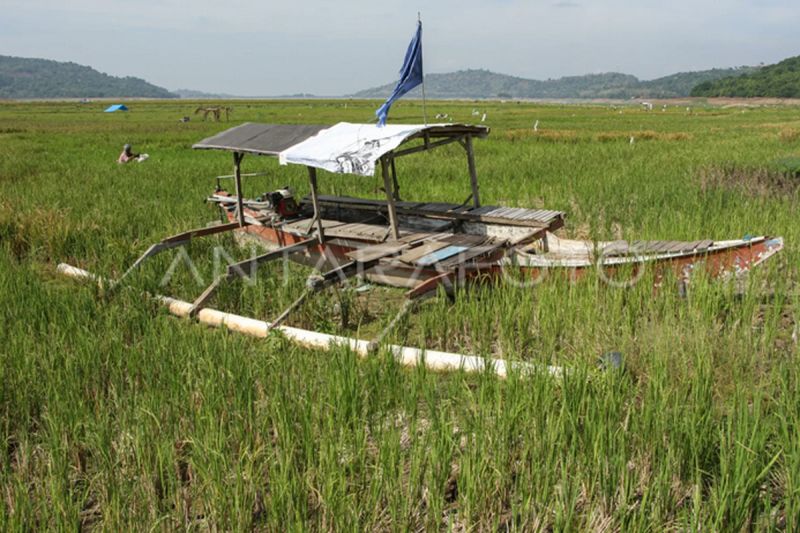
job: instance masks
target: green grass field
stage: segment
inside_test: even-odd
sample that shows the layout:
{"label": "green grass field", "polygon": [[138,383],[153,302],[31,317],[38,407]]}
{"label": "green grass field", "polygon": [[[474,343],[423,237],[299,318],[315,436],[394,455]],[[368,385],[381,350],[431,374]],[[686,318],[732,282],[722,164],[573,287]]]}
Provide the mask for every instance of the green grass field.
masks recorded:
{"label": "green grass field", "polygon": [[[464,290],[453,303],[442,297],[426,302],[392,334],[392,342],[568,367],[565,378],[448,374],[402,368],[383,352],[365,362],[343,348],[324,353],[298,348],[276,334],[265,341],[243,337],[174,318],[140,295],[147,290],[192,300],[203,288],[175,251],[163,254],[131,279],[131,285],[109,300],[94,287],[58,277],[54,266],[63,261],[109,277],[119,276],[150,243],[219,218],[202,200],[213,191],[213,176],[231,173],[230,154],[192,151],[192,143],[242,121],[322,123],[372,121],[374,101],[235,101],[231,123],[177,122],[196,107],[191,102],[131,102],[129,114],[103,114],[104,104],[0,103],[0,400],[3,445],[0,449],[0,522],[3,530],[377,530],[729,531],[800,528],[800,376],[797,341],[800,179],[787,170],[785,161],[800,154],[799,107],[715,108],[697,104],[647,112],[637,107],[431,101],[428,111],[471,123],[473,107],[486,112],[491,138],[475,142],[483,202],[567,211],[565,235],[596,239],[723,239],[762,234],[784,236],[787,249],[740,284],[695,278],[685,299],[668,286],[656,293],[645,280],[627,291],[609,287],[593,276],[574,284],[556,278],[533,289],[507,285]],[[345,289],[327,291],[292,315],[291,325],[367,338],[380,331],[400,305],[399,291],[377,288],[364,295]],[[398,161],[403,199],[460,202],[470,193],[463,150],[453,146]],[[269,320],[299,294],[309,271],[280,265],[262,270],[257,284],[233,283],[222,289],[213,307]],[[274,159],[246,157],[243,171],[271,173],[245,181],[249,196],[289,184],[307,193],[305,169],[280,167]],[[227,236],[194,242],[187,250],[205,284],[211,281],[215,249],[246,258]],[[321,174],[322,193],[380,197],[381,179]],[[390,114],[394,122],[421,122],[420,104],[400,101]],[[145,163],[120,166],[115,161],[124,142],[151,156]],[[599,371],[597,359],[607,351],[623,352],[625,371]],[[174,276],[162,287],[163,273],[175,263]]]}

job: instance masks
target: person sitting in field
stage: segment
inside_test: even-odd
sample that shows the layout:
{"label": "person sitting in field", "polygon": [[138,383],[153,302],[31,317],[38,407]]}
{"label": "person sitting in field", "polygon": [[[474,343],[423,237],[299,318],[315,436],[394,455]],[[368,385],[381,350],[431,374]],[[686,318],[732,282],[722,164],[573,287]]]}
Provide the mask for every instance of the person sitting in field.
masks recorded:
{"label": "person sitting in field", "polygon": [[127,163],[135,160],[139,158],[139,154],[132,153],[132,146],[129,144],[124,144],[123,150],[118,159],[118,163],[121,164]]}

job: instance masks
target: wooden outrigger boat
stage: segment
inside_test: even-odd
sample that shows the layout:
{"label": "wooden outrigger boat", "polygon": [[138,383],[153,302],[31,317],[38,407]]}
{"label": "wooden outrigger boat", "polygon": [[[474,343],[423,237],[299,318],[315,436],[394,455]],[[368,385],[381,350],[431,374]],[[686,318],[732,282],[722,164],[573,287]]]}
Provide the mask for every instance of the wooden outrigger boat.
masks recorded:
{"label": "wooden outrigger boat", "polygon": [[[280,326],[287,316],[311,294],[356,276],[376,283],[405,288],[408,299],[398,318],[422,297],[433,295],[441,286],[448,292],[464,283],[497,279],[511,268],[536,282],[551,272],[564,272],[574,279],[595,271],[612,284],[630,285],[647,269],[652,267],[657,285],[669,270],[685,283],[695,270],[703,269],[713,277],[733,277],[747,272],[783,249],[783,239],[762,236],[735,240],[600,242],[570,240],[557,237],[553,232],[565,225],[562,211],[481,205],[472,139],[488,136],[487,127],[456,124],[416,126],[378,126],[341,123],[331,127],[307,125],[276,125],[245,123],[199,142],[192,148],[223,150],[233,153],[234,174],[217,178],[217,189],[207,200],[220,208],[225,222],[173,235],[151,246],[118,281],[107,281],[69,265],[59,265],[59,270],[72,277],[95,279],[111,290],[149,257],[200,237],[231,232],[237,237],[254,239],[268,249],[265,253],[229,266],[191,303],[164,297],[158,298],[178,316],[194,316],[206,323],[260,336],[277,327],[303,344],[324,346],[345,341],[364,355],[380,342],[397,321],[396,317],[374,342],[342,338]],[[320,275],[309,278],[306,291],[270,324],[205,308],[220,284],[232,278],[256,275],[259,264],[286,258],[315,267]],[[400,200],[395,159],[454,143],[465,149],[471,193],[461,204]],[[278,189],[254,199],[243,199],[241,164],[246,154],[278,157],[281,163],[307,166],[311,194],[297,203],[290,189]],[[317,169],[366,176],[374,175],[376,165],[380,167],[386,197],[382,200],[321,195],[318,190]],[[389,348],[404,362],[448,369],[461,368],[477,371],[489,367],[504,376],[510,362],[435,352],[435,358],[427,361],[423,351],[395,346]],[[232,178],[236,189],[230,193],[220,186],[220,178]],[[614,272],[625,269],[626,281],[615,280]]]}
{"label": "wooden outrigger boat", "polygon": [[[254,238],[270,250],[266,253],[231,266],[193,302],[195,310],[202,308],[225,279],[254,275],[259,264],[284,258],[315,266],[322,275],[309,282],[311,292],[355,276],[381,284],[406,288],[409,299],[431,294],[441,286],[449,290],[468,281],[497,278],[511,265],[535,280],[554,271],[566,271],[573,278],[597,270],[614,284],[614,272],[625,267],[634,269],[634,282],[647,267],[655,269],[657,282],[670,269],[680,280],[688,280],[694,270],[701,267],[714,277],[735,276],[747,272],[782,249],[783,239],[762,236],[736,240],[598,242],[569,240],[557,237],[553,232],[563,226],[565,215],[562,211],[481,205],[472,139],[487,137],[488,127],[457,124],[418,126],[383,126],[341,123],[331,127],[245,123],[198,142],[192,148],[224,150],[233,154],[235,189],[233,194],[219,187],[207,200],[219,206],[227,222],[170,237],[148,249],[128,272],[153,255],[198,237],[232,231],[240,236]],[[400,200],[395,159],[453,143],[465,148],[471,195],[461,204]],[[297,203],[290,190],[280,189],[251,200],[241,197],[241,163],[246,154],[280,157],[281,163],[307,166],[311,194]],[[387,197],[383,200],[321,195],[318,190],[317,170],[371,176],[379,164]]]}

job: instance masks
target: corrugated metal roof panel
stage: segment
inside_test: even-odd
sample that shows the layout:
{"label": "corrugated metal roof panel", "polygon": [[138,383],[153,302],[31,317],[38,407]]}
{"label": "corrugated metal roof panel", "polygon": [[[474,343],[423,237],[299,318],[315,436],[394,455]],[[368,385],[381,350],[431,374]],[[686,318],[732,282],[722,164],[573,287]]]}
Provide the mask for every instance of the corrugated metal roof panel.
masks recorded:
{"label": "corrugated metal roof panel", "polygon": [[329,126],[315,125],[271,124],[245,123],[203,140],[193,145],[194,149],[215,149],[264,155],[277,156],[280,152],[309,138]]}

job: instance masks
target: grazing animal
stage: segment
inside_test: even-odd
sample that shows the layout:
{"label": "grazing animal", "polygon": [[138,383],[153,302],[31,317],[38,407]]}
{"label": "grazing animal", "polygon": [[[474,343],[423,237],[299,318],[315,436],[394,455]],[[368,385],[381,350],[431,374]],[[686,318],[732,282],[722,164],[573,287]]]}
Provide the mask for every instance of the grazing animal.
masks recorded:
{"label": "grazing animal", "polygon": [[221,121],[221,115],[224,111],[225,115],[225,120],[228,121],[230,113],[234,110],[229,106],[219,106],[205,107],[201,106],[196,109],[194,114],[198,114],[203,113],[203,119],[204,121],[208,119],[209,115],[211,115],[214,121]]}

